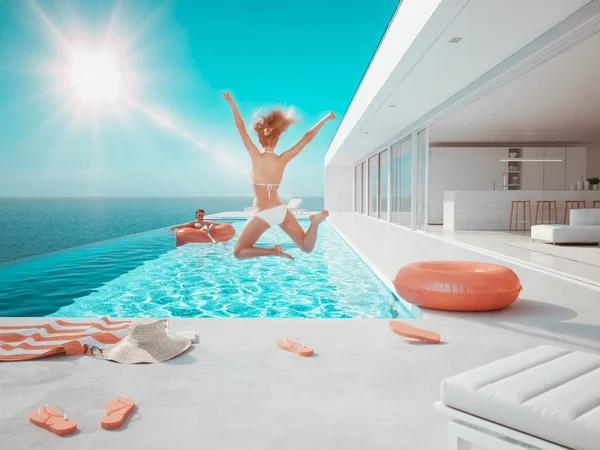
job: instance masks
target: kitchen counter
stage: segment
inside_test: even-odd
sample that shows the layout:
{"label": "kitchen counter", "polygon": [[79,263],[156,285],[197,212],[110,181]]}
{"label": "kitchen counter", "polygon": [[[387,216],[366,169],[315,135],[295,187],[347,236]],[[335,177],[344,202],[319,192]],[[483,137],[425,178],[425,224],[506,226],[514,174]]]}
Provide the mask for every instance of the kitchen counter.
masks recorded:
{"label": "kitchen counter", "polygon": [[[570,200],[586,201],[586,207],[591,208],[594,201],[600,201],[600,191],[544,190],[539,191],[519,190],[497,190],[475,191],[444,191],[443,226],[445,231],[468,230],[509,230],[511,207],[511,200],[531,200],[531,220],[535,225],[536,207],[536,200],[555,200],[557,208],[557,222],[562,224],[564,219],[565,201]],[[523,230],[523,206],[519,204],[519,229]],[[544,222],[548,224],[548,205],[545,204]],[[538,223],[542,223],[541,210],[541,205]],[[529,215],[526,211],[525,220],[529,221]],[[525,223],[527,229],[529,229],[529,223]],[[553,213],[552,221],[556,220]]]}

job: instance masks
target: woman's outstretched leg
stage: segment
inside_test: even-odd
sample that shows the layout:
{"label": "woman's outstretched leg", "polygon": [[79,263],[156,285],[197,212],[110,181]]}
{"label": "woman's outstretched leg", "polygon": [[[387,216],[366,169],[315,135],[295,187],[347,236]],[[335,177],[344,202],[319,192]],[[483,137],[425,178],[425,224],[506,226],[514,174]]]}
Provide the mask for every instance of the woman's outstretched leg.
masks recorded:
{"label": "woman's outstretched leg", "polygon": [[260,237],[270,226],[262,219],[254,217],[249,220],[236,241],[233,251],[233,255],[239,259],[246,259],[265,256],[275,256],[293,259],[291,255],[285,253],[279,245],[272,248],[260,248],[254,246]]}
{"label": "woman's outstretched leg", "polygon": [[318,227],[329,214],[326,210],[310,217],[311,224],[305,233],[303,229],[294,215],[289,211],[287,212],[285,220],[280,226],[290,237],[299,248],[304,252],[308,253],[312,252],[315,246],[317,238]]}
{"label": "woman's outstretched leg", "polygon": [[217,242],[213,237],[211,233],[214,229],[215,228],[214,224],[209,225],[211,226],[206,226],[206,225],[201,228],[201,230],[205,231],[206,235],[210,238],[213,244]]}

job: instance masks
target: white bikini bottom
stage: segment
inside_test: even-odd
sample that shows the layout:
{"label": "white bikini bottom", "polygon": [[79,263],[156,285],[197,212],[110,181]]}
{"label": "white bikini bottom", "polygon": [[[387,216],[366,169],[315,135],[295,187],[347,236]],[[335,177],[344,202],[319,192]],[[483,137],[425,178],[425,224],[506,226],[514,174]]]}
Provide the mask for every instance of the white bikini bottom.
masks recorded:
{"label": "white bikini bottom", "polygon": [[286,216],[287,212],[287,207],[284,205],[279,205],[272,208],[269,208],[255,213],[254,216],[259,218],[265,221],[270,226],[280,225],[284,220]]}

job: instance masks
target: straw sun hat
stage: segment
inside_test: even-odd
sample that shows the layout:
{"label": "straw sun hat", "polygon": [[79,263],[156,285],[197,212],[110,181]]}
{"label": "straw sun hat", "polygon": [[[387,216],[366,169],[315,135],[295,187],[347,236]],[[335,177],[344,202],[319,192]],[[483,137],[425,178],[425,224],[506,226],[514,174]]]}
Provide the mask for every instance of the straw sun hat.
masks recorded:
{"label": "straw sun hat", "polygon": [[103,350],[103,358],[125,364],[146,363],[156,363],[169,360],[179,355],[189,348],[191,344],[190,340],[180,336],[166,332],[164,322],[159,319],[140,318],[132,321],[128,331],[128,335],[115,345],[114,345]]}

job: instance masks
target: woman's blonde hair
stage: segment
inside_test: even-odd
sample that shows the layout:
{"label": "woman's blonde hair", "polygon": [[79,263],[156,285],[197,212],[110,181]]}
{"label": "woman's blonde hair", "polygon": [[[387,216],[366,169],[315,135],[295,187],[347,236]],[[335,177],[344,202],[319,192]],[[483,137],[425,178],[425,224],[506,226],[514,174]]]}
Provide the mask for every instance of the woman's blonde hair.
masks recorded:
{"label": "woman's blonde hair", "polygon": [[293,115],[291,107],[287,112],[282,109],[274,109],[266,115],[264,115],[254,123],[254,129],[258,137],[260,143],[263,148],[273,148],[277,143],[281,135],[288,129],[290,125],[297,122]]}

